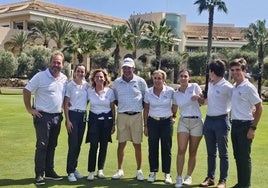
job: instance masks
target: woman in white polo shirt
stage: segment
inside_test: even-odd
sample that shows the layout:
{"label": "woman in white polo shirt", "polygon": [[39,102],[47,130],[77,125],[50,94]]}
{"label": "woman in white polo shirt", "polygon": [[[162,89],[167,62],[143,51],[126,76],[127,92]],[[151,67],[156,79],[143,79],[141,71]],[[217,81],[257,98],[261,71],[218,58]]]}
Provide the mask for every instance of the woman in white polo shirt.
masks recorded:
{"label": "woman in white polo shirt", "polygon": [[82,178],[84,176],[76,170],[79,155],[85,129],[86,121],[87,96],[87,91],[88,85],[85,79],[85,73],[86,69],[84,64],[77,64],[74,70],[74,79],[67,84],[65,97],[64,100],[64,110],[66,121],[65,123],[68,134],[68,145],[67,166],[68,180],[71,182],[75,182],[78,178]]}
{"label": "woman in white polo shirt", "polygon": [[[201,113],[198,101],[199,96],[202,92],[202,91],[199,85],[195,83],[189,83],[190,78],[190,74],[188,70],[184,69],[179,71],[179,75],[178,82],[180,83],[180,87],[175,91],[174,96],[174,104],[173,106],[175,112],[179,106],[180,113],[180,117],[178,125],[177,134],[178,149],[177,158],[177,176],[175,188],[182,187],[184,183],[186,185],[191,185],[192,181],[191,175],[195,167],[196,161],[196,155],[199,144],[202,137],[203,131],[203,123],[201,117]],[[186,176],[182,180],[182,174],[184,163],[186,151],[189,143],[189,152],[188,167]]]}
{"label": "woman in white polo shirt", "polygon": [[[111,135],[115,130],[114,122],[115,112],[114,102],[115,98],[113,90],[109,87],[110,85],[110,79],[107,72],[102,69],[94,70],[90,77],[91,85],[92,87],[88,88],[88,100],[90,104],[90,108],[88,126],[86,141],[88,143],[90,143],[90,147],[88,159],[88,170],[89,174],[87,180],[91,181],[94,180],[94,172],[96,167],[96,163],[98,164],[97,166],[98,170],[97,175],[98,178],[105,178],[103,171],[104,166],[107,152],[108,142],[112,142]],[[98,152],[98,157],[96,156]]]}
{"label": "woman in white polo shirt", "polygon": [[172,108],[172,103],[173,99],[174,89],[166,85],[165,86],[166,77],[166,73],[161,70],[156,70],[153,74],[153,87],[149,88],[148,92],[145,94],[144,103],[144,132],[145,136],[148,136],[149,152],[149,159],[150,171],[149,178],[146,180],[149,182],[154,182],[156,179],[156,173],[159,169],[159,155],[158,157],[159,149],[159,139],[161,142],[161,151],[162,167],[162,171],[165,175],[165,183],[169,184],[173,182],[170,175],[171,157],[172,140],[173,126],[174,121],[173,117]]}

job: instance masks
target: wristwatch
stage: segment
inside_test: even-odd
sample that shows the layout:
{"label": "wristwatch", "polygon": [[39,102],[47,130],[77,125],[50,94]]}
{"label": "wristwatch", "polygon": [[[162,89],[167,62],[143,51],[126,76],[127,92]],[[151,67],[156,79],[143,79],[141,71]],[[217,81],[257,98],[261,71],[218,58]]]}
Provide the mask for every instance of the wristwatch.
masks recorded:
{"label": "wristwatch", "polygon": [[257,128],[257,127],[252,125],[249,127],[253,130],[256,130]]}

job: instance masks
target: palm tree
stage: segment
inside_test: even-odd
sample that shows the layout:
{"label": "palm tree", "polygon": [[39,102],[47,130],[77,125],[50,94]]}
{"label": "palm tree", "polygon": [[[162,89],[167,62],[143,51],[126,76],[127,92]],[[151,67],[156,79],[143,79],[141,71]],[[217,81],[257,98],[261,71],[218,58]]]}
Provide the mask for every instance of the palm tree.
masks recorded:
{"label": "palm tree", "polygon": [[51,38],[56,42],[57,48],[58,49],[62,49],[64,42],[64,40],[73,29],[73,26],[71,22],[63,20],[56,19],[51,25]]}
{"label": "palm tree", "polygon": [[114,59],[114,66],[113,75],[115,79],[118,75],[120,71],[119,67],[120,53],[120,47],[126,47],[127,45],[127,27],[126,25],[122,25],[120,26],[114,26],[104,35],[104,39],[103,44],[102,43],[104,49],[109,49],[113,47],[115,47],[113,53],[112,52]]}
{"label": "palm tree", "polygon": [[140,43],[142,39],[142,35],[145,23],[145,21],[140,18],[134,19],[136,18],[132,17],[127,21],[127,25],[129,30],[129,46],[126,48],[133,50],[132,55],[133,58],[135,59],[137,55],[137,49],[141,48],[140,47]]}
{"label": "palm tree", "polygon": [[174,40],[172,40],[176,37],[172,34],[172,28],[167,26],[166,25],[166,19],[162,19],[159,25],[154,22],[151,22],[145,29],[145,34],[144,32],[145,38],[143,39],[143,43],[144,47],[153,47],[155,51],[156,58],[157,64],[158,62],[157,68],[160,69],[161,69],[161,62],[162,52],[163,50],[167,50],[170,46],[174,44]]}
{"label": "palm tree", "polygon": [[43,21],[38,21],[36,22],[34,27],[31,30],[30,36],[33,40],[40,39],[42,40],[43,44],[43,46],[48,47],[49,42],[51,38],[51,34],[50,33],[51,29],[51,25],[52,23],[46,18],[44,18]]}
{"label": "palm tree", "polygon": [[216,7],[218,11],[222,11],[227,14],[228,10],[224,1],[220,0],[196,0],[194,4],[194,5],[198,5],[198,11],[200,15],[203,11],[207,11],[209,12],[208,25],[208,35],[207,54],[206,73],[206,81],[205,90],[203,91],[205,99],[207,97],[208,85],[209,76],[208,63],[210,62],[211,58],[212,41],[213,25],[214,15],[214,11],[215,7]]}
{"label": "palm tree", "polygon": [[27,31],[20,31],[20,32],[12,36],[11,40],[5,43],[5,47],[6,47],[12,51],[13,52],[18,52],[20,54],[27,46],[31,44],[31,43],[29,39],[29,35]]}
{"label": "palm tree", "polygon": [[249,43],[246,46],[254,50],[254,51],[258,51],[258,93],[261,98],[261,88],[263,72],[263,66],[264,58],[268,49],[268,34],[267,30],[265,26],[266,24],[266,20],[260,21],[262,20],[257,20],[256,23],[257,24],[251,23],[248,28],[243,30],[244,35],[247,40],[248,38]]}
{"label": "palm tree", "polygon": [[77,56],[78,62],[81,63],[83,62],[83,55],[85,54],[89,54],[93,51],[97,49],[98,43],[97,38],[98,40],[97,33],[98,32],[92,31],[88,31],[83,29],[83,28],[73,30],[70,34],[69,37],[64,40],[66,47],[62,50],[67,52],[72,53],[76,56]]}

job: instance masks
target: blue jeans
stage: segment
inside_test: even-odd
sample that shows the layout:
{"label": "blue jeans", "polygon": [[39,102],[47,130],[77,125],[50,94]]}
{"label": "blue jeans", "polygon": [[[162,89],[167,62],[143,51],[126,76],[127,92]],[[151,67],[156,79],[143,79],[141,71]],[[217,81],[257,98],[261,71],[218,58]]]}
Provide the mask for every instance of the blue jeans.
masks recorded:
{"label": "blue jeans", "polygon": [[68,143],[69,149],[68,147],[67,164],[67,168],[66,170],[68,174],[71,173],[73,173],[76,169],[78,163],[78,159],[80,152],[82,142],[85,129],[86,119],[86,113],[80,112],[69,111],[69,118],[73,126],[72,132],[68,134]]}
{"label": "blue jeans", "polygon": [[165,120],[161,120],[157,121],[150,117],[148,117],[147,128],[148,126],[148,134],[149,154],[149,158],[150,172],[158,172],[159,166],[159,139],[161,143],[162,172],[166,173],[170,173],[171,159],[172,138],[173,130],[173,125],[172,118],[169,118]]}
{"label": "blue jeans", "polygon": [[252,167],[250,153],[251,155],[251,151],[252,139],[247,139],[247,134],[250,127],[251,124],[252,126],[252,121],[245,121],[241,122],[237,121],[232,121],[232,125],[231,136],[233,148],[234,157],[236,162],[237,171],[238,185],[240,187],[250,187],[251,181],[251,171]]}
{"label": "blue jeans", "polygon": [[229,163],[228,156],[228,134],[230,130],[230,125],[227,114],[226,116],[222,115],[223,116],[206,116],[206,118],[204,124],[204,128],[203,130],[206,143],[207,151],[207,165],[208,163],[207,177],[214,179],[215,177],[216,163],[217,149],[218,149],[220,161],[220,180],[224,180],[226,181],[228,174]]}
{"label": "blue jeans", "polygon": [[35,171],[36,177],[41,175],[42,177],[44,174],[44,172],[50,172],[54,170],[54,161],[55,149],[57,145],[58,136],[60,132],[61,126],[61,122],[63,118],[62,114],[61,113],[51,114],[43,112],[39,112],[43,115],[42,116],[41,118],[34,118],[33,120],[35,128],[36,134],[36,138],[35,163]]}

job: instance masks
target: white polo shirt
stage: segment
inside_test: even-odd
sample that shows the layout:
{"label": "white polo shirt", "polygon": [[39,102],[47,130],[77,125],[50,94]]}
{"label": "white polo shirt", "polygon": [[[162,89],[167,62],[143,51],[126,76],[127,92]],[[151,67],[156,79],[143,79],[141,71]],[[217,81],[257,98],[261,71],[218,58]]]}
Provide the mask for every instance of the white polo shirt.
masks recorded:
{"label": "white polo shirt", "polygon": [[122,77],[117,78],[114,82],[113,84],[113,88],[116,100],[118,100],[118,106],[117,110],[119,113],[126,112],[141,112],[143,108],[143,105],[142,105],[145,93],[148,89],[147,85],[144,79],[136,75],[134,75],[132,80],[129,82],[124,81]]}
{"label": "white polo shirt", "polygon": [[233,85],[223,78],[220,81],[215,84],[211,83],[212,82],[209,83],[208,92],[208,98],[207,115],[210,116],[217,116],[221,115],[226,114],[230,111],[231,107],[232,86]]}
{"label": "white polo shirt", "polygon": [[202,116],[200,109],[199,104],[197,100],[193,101],[191,98],[196,95],[199,95],[202,91],[199,85],[195,83],[189,83],[184,93],[179,91],[180,90],[176,90],[174,94],[174,104],[178,106],[180,111],[180,116],[182,117],[193,116],[197,116],[201,118]]}
{"label": "white polo shirt", "polygon": [[145,93],[144,102],[148,104],[149,104],[149,116],[156,117],[165,117],[170,116],[172,115],[172,111],[171,109],[173,100],[174,90],[174,89],[168,86],[164,85],[162,90],[159,96],[155,95],[153,91],[153,87],[149,88],[148,92]]}
{"label": "white polo shirt", "polygon": [[232,102],[231,118],[237,120],[253,120],[254,118],[252,114],[252,112],[254,108],[254,106],[262,101],[259,96],[257,90],[255,86],[246,79],[246,80],[241,83],[236,87],[235,88],[236,83],[234,84],[231,102]]}
{"label": "white polo shirt", "polygon": [[87,93],[88,83],[84,80],[82,81],[82,85],[79,85],[74,82],[73,80],[69,82],[66,87],[66,91],[65,96],[69,98],[70,98],[70,105],[69,110],[86,110],[87,108]]}
{"label": "white polo shirt", "polygon": [[60,73],[60,75],[58,78],[54,78],[51,74],[48,68],[44,71],[42,71],[36,74],[28,83],[24,88],[35,94],[34,106],[36,110],[45,111],[43,112],[52,113],[58,113],[62,112],[62,105],[65,92],[66,82],[67,84],[67,78],[64,74]]}
{"label": "white polo shirt", "polygon": [[103,91],[99,94],[95,92],[95,88],[88,88],[87,92],[88,94],[88,100],[90,104],[90,111],[96,114],[107,113],[110,111],[111,111],[110,103],[114,102],[115,98],[114,93],[112,89],[108,87],[105,87]]}

